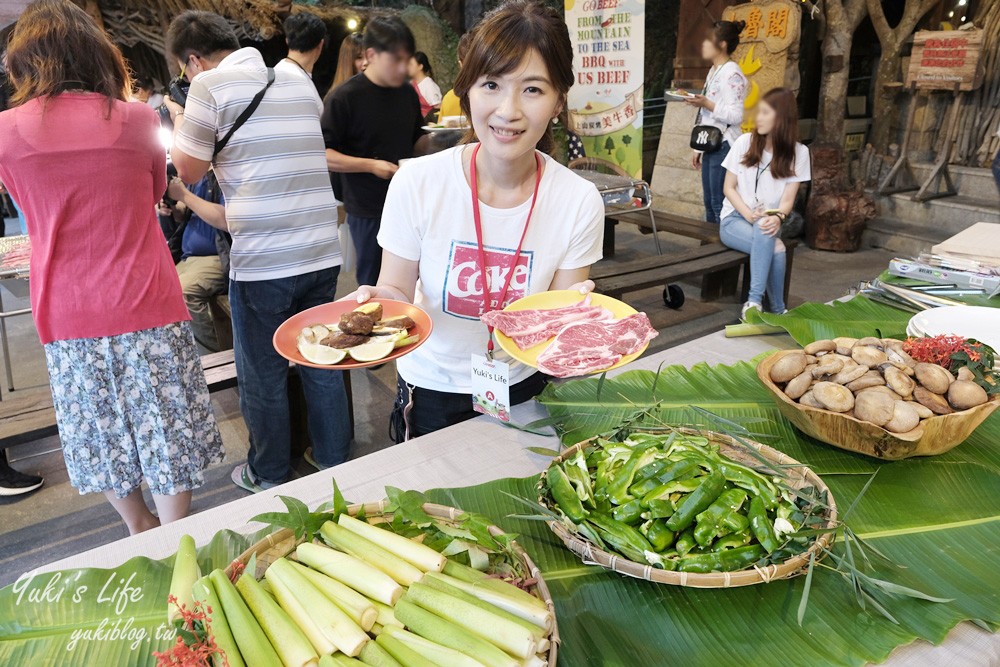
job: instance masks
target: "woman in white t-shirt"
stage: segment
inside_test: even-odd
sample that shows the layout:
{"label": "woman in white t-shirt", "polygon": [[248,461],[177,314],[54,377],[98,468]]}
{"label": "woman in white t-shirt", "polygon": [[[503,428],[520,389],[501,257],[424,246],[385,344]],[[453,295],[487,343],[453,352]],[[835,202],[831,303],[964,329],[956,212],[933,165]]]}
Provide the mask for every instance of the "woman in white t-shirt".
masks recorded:
{"label": "woman in white t-shirt", "polygon": [[417,92],[421,107],[421,114],[426,117],[430,111],[439,107],[442,100],[442,92],[432,77],[433,73],[429,60],[425,53],[418,51],[413,54],[408,63],[408,74],[411,79],[411,84]]}
{"label": "woman in white t-shirt", "polygon": [[785,247],[778,236],[782,224],[791,212],[800,183],[811,180],[809,151],[798,140],[797,102],[794,95],[789,89],[777,88],[768,92],[758,104],[755,130],[738,138],[723,163],[727,171],[724,186],[725,195],[720,232],[722,242],[729,247],[750,254],[750,281],[749,298],[742,308],[741,317],[751,308],[762,309],[763,296],[767,294],[772,312],[785,312],[784,287],[786,264]]}
{"label": "woman in white t-shirt", "polygon": [[742,21],[718,21],[702,43],[702,57],[712,63],[702,95],[696,95],[685,103],[699,108],[694,125],[708,125],[718,128],[722,133],[722,143],[718,150],[711,152],[694,151],[692,157],[692,168],[701,169],[706,221],[717,224],[721,222],[725,170],[722,165],[734,142],[739,137],[744,116],[744,105],[748,87],[748,82],[740,66],[730,58],[740,42],[740,35],[746,24]]}
{"label": "woman in white t-shirt", "polygon": [[[475,416],[472,401],[472,356],[485,354],[491,334],[479,318],[484,311],[500,308],[526,295],[556,289],[592,290],[589,268],[602,257],[604,203],[594,186],[544,154],[552,148],[551,124],[565,106],[567,92],[573,83],[572,50],[566,26],[558,12],[539,3],[523,1],[507,3],[486,17],[477,28],[454,89],[479,141],[409,161],[392,177],[377,238],[384,252],[377,286],[362,286],[352,297],[361,302],[373,296],[414,302],[432,315],[435,332],[422,347],[396,361],[399,376],[394,438],[422,435]],[[509,363],[510,405],[528,400],[544,387],[542,375],[497,350],[496,359]],[[481,247],[484,254],[489,297],[484,296]],[[477,208],[481,219],[481,241],[474,221]]]}

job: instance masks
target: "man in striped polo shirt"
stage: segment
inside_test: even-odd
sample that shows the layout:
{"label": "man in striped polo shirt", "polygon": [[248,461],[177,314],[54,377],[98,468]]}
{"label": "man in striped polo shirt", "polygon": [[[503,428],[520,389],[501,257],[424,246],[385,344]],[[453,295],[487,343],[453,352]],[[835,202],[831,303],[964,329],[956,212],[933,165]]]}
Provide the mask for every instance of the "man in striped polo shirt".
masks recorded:
{"label": "man in striped polo shirt", "polygon": [[[277,326],[299,311],[334,300],[341,259],[338,236],[336,202],[330,187],[319,117],[323,108],[310,79],[287,69],[278,67],[256,110],[232,135],[226,146],[217,152],[216,142],[224,138],[256,95],[268,85],[269,72],[260,53],[255,48],[240,48],[234,31],[223,17],[209,12],[187,11],[170,23],[166,45],[191,83],[185,107],[169,102],[175,125],[171,157],[180,177],[187,183],[196,182],[212,164],[225,196],[226,221],[232,237],[230,292],[241,408],[250,436],[248,460],[233,471],[233,482],[253,492],[285,482],[290,472],[290,422],[287,395],[288,363],[275,352],[271,340]],[[342,373],[302,367],[313,459],[317,467],[327,467],[347,460],[350,444],[350,423]]]}

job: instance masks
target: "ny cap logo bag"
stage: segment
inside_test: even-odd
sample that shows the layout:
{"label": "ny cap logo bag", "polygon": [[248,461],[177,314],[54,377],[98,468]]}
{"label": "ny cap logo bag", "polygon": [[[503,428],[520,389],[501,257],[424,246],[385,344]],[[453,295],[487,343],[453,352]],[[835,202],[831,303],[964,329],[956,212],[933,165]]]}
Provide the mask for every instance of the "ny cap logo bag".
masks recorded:
{"label": "ny cap logo bag", "polygon": [[[702,111],[699,107],[694,129],[693,127],[689,146],[693,149],[705,153],[713,153],[720,150],[723,142],[723,131],[712,125],[699,125]],[[712,78],[707,80],[701,94],[706,95],[710,84],[718,74],[717,70]],[[728,131],[729,124],[725,127]]]}

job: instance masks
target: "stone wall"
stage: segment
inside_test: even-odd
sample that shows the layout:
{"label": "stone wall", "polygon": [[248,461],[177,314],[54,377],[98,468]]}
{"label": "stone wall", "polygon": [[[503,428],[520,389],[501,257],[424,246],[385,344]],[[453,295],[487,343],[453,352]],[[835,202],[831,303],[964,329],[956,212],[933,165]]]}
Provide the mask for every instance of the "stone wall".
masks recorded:
{"label": "stone wall", "polygon": [[667,104],[651,185],[654,195],[654,208],[668,211],[698,219],[704,219],[704,209],[700,170],[691,169],[690,133],[695,121],[696,109],[678,101],[672,101]]}

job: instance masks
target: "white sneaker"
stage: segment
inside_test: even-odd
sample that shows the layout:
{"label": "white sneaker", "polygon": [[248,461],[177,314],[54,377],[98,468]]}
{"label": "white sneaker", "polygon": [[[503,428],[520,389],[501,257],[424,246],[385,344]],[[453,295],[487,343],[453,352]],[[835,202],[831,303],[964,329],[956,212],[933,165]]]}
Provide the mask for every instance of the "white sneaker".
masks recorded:
{"label": "white sneaker", "polygon": [[746,316],[749,310],[755,308],[759,311],[762,311],[762,305],[751,301],[747,301],[747,302],[743,304],[740,317],[741,321],[746,321]]}

